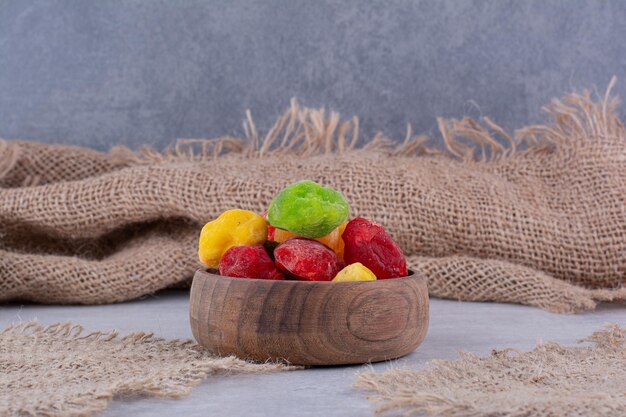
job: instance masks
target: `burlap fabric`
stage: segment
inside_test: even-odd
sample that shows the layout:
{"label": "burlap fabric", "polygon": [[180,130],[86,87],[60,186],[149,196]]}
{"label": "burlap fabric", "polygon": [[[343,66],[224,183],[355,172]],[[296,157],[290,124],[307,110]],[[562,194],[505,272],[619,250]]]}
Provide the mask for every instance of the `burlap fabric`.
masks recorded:
{"label": "burlap fabric", "polygon": [[214,374],[271,372],[296,368],[276,364],[252,364],[233,357],[214,357],[190,341],[161,339],[147,333],[135,333],[122,337],[115,332],[84,332],[81,326],[69,323],[57,324],[46,327],[34,322],[11,325],[0,334],[0,416],[27,416],[36,417],[64,416],[88,416],[104,409],[114,396],[135,396],[144,395],[176,398],[186,395],[192,387],[208,376]]}
{"label": "burlap fabric", "polygon": [[565,347],[557,343],[540,344],[531,352],[521,352],[513,349],[493,350],[490,356],[482,357],[463,352],[458,360],[435,360],[424,370],[394,369],[383,373],[369,372],[359,374],[356,385],[370,392],[370,398],[377,406],[377,411],[386,415],[422,415],[454,417],[520,417],[525,416],[552,417],[584,416],[589,417],[626,416],[626,329],[612,325],[579,342],[591,342],[590,346]]}
{"label": "burlap fabric", "polygon": [[598,300],[626,299],[626,131],[615,113],[616,101],[608,91],[605,97],[595,103],[587,92],[556,100],[546,109],[553,119],[549,124],[520,129],[513,137],[487,118],[482,125],[470,120],[438,120],[447,149],[437,151],[426,145],[426,138],[408,132],[405,142],[395,146],[381,134],[364,144],[358,138],[358,119],[341,122],[338,114],[292,106],[261,139],[248,113],[245,139],[181,140],[175,148],[161,154],[146,148],[136,153],[120,147],[106,154],[83,148],[18,141],[0,141],[0,300],[22,299],[45,303],[106,303],[126,300],[188,280],[199,265],[196,256],[196,243],[201,224],[234,207],[262,212],[278,190],[293,181],[308,178],[334,187],[346,194],[354,215],[362,215],[384,224],[405,250],[411,267],[428,276],[431,295],[464,300],[501,301],[533,305],[561,313],[593,308]]}

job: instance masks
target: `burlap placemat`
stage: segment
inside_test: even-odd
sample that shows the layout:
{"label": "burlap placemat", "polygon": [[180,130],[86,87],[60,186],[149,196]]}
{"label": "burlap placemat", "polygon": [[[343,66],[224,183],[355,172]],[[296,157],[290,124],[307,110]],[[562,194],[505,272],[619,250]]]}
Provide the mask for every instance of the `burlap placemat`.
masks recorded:
{"label": "burlap placemat", "polygon": [[609,95],[614,79],[604,96],[594,100],[588,92],[570,95],[545,108],[553,120],[509,134],[486,117],[481,124],[470,119],[438,121],[446,149],[438,150],[408,130],[405,142],[395,145],[381,134],[366,143],[359,139],[357,118],[341,122],[338,114],[293,105],[262,138],[248,116],[245,139],[181,140],[176,148],[160,153],[147,149],[136,153],[122,147],[105,154],[84,148],[19,141],[0,141],[0,301],[19,299],[45,303],[109,303],[131,299],[168,286],[188,282],[199,265],[196,254],[197,237],[202,224],[228,209],[239,208],[262,212],[282,186],[307,177],[342,191],[350,202],[353,216],[362,215],[384,224],[406,252],[411,267],[428,276],[431,295],[456,299],[524,303],[557,312],[572,312],[594,308],[598,300],[626,299],[626,130],[614,111],[618,101]]}
{"label": "burlap placemat", "polygon": [[394,415],[426,414],[432,416],[459,417],[519,417],[526,416],[549,417],[584,416],[589,417],[626,416],[626,328],[611,325],[578,342],[589,342],[591,345],[566,347],[556,343],[541,343],[531,352],[523,352],[513,349],[493,350],[490,356],[484,357],[462,352],[459,360],[439,360],[431,362],[427,369],[420,371],[395,369],[383,373],[367,372],[359,375],[356,386],[367,390],[379,413]]}
{"label": "burlap placemat", "polygon": [[125,395],[141,395],[177,398],[186,395],[192,387],[211,374],[249,373],[272,372],[296,368],[276,364],[254,364],[232,357],[214,357],[191,341],[162,339],[146,333],[134,333],[120,338],[117,332],[84,332],[82,326],[70,323],[56,324],[45,327],[34,321],[10,326],[0,333],[0,416],[64,417],[87,416],[104,409],[114,396]]}

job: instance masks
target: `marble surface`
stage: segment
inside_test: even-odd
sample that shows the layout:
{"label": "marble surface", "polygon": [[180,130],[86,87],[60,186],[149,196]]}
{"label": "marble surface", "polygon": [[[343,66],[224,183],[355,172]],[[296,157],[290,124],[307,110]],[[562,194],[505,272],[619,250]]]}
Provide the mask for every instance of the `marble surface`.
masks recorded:
{"label": "marble surface", "polygon": [[[186,417],[223,416],[257,417],[264,416],[344,417],[372,415],[373,408],[360,391],[352,388],[356,373],[362,370],[362,366],[317,368],[301,371],[262,375],[242,375],[211,377],[193,390],[190,396],[180,400],[149,398],[115,399],[100,416],[110,417],[123,415],[144,416],[163,416],[182,415]],[[540,340],[571,344],[607,323],[626,325],[626,303],[602,304],[597,310],[576,315],[557,315],[531,307],[492,303],[472,303],[433,299],[431,303],[431,319],[429,332],[422,346],[410,355],[393,362],[374,364],[374,369],[381,370],[401,366],[419,369],[429,360],[439,358],[455,358],[460,350],[487,355],[493,348],[506,348],[530,349]],[[78,306],[0,305],[0,328],[14,322],[36,319],[45,324],[61,321],[71,321],[79,323],[91,330],[119,330],[122,334],[133,331],[150,331],[167,338],[191,338],[188,320],[188,293],[184,291],[165,291],[128,303],[100,306]]]}

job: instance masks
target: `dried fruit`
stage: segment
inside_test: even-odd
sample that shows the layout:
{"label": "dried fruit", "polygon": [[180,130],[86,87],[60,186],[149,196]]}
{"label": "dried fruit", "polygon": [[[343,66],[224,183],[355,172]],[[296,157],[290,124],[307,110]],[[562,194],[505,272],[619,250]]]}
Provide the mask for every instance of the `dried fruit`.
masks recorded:
{"label": "dried fruit", "polygon": [[324,245],[314,240],[305,238],[298,237],[289,239],[279,245],[274,251],[275,260],[277,268],[283,272],[288,274],[296,279],[310,281],[331,281],[341,269],[343,265],[334,252]]}
{"label": "dried fruit", "polygon": [[[267,240],[270,241],[276,241],[274,236],[276,228],[268,223],[268,231]],[[267,220],[267,216],[268,212],[267,210],[263,212],[262,217]]]}
{"label": "dried fruit", "polygon": [[284,280],[284,275],[278,271],[274,263],[262,245],[255,245],[251,246],[233,246],[224,253],[219,264],[219,271],[220,275],[232,277],[251,278],[271,280]]}
{"label": "dried fruit", "polygon": [[348,219],[349,210],[348,203],[342,194],[330,188],[324,187],[312,181],[304,180],[292,184],[283,189],[272,201],[269,207],[267,219],[271,226],[288,231],[307,238],[318,238],[327,235]]}
{"label": "dried fruit", "polygon": [[[325,245],[334,251],[340,260],[343,260],[344,248],[344,243],[341,236],[348,222],[344,222],[337,228],[332,231],[328,234],[322,237],[313,239]],[[278,242],[283,242],[294,237],[298,237],[298,235],[288,231],[280,229],[276,229],[271,226],[268,227],[275,230],[272,231],[272,236],[271,240]],[[270,239],[269,234],[268,235],[268,239]]]}
{"label": "dried fruit", "polygon": [[357,262],[347,266],[340,271],[335,277],[332,281],[335,282],[342,282],[365,281],[372,281],[377,279],[374,273],[362,264]]}
{"label": "dried fruit", "polygon": [[235,209],[224,212],[216,219],[206,224],[201,231],[198,254],[201,262],[211,268],[217,268],[221,258],[224,253],[233,246],[262,244],[266,241],[267,235],[267,222],[259,215],[253,212],[244,210]]}
{"label": "dried fruit", "polygon": [[359,217],[354,219],[348,223],[342,235],[345,246],[344,253],[344,259],[347,264],[359,262],[371,270],[378,279],[385,279],[390,278],[403,277],[407,275],[407,271],[406,260],[400,247],[385,230],[382,226],[374,222]]}

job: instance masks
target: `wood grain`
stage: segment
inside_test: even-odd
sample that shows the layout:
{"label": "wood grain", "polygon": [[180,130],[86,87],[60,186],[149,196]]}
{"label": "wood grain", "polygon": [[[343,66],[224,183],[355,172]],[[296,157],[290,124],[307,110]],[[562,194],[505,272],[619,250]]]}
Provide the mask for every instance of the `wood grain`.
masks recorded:
{"label": "wood grain", "polygon": [[414,273],[406,278],[361,282],[332,283],[327,282],[275,281],[223,277],[200,269],[195,275],[191,290],[190,317],[192,332],[198,342],[216,354],[225,355],[233,354],[239,357],[263,361],[281,359],[300,365],[332,365],[374,362],[396,358],[408,354],[420,345],[428,330],[429,306],[426,279]]}

